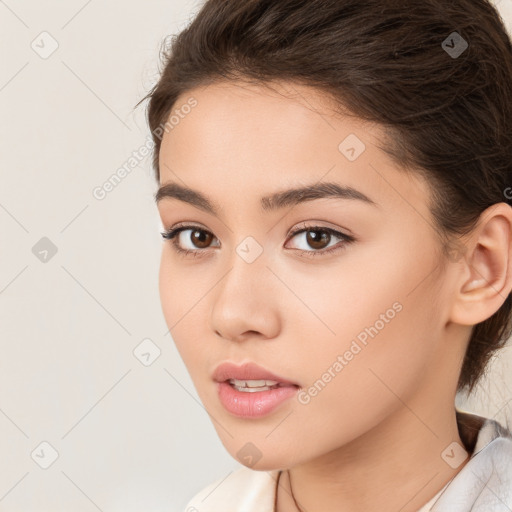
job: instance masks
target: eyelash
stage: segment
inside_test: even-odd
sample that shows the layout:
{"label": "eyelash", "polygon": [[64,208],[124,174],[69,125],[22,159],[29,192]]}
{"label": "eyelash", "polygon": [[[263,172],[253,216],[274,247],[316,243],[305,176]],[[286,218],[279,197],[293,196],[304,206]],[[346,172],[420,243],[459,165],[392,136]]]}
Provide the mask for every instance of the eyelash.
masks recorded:
{"label": "eyelash", "polygon": [[[313,231],[325,232],[343,240],[342,246],[334,246],[329,249],[307,251],[300,249],[293,249],[305,257],[314,257],[318,255],[330,255],[346,248],[347,245],[355,241],[354,237],[340,232],[330,228],[319,226],[307,226],[303,224],[301,228],[293,231],[290,235],[290,239],[299,234],[304,232]],[[168,230],[161,232],[162,237],[170,241],[173,249],[178,253],[183,256],[193,255],[195,257],[201,257],[198,253],[204,253],[208,249],[200,249],[192,250],[179,248],[177,235],[182,231],[190,229],[196,231],[200,231],[214,235],[209,231],[197,226],[188,224],[184,224]]]}

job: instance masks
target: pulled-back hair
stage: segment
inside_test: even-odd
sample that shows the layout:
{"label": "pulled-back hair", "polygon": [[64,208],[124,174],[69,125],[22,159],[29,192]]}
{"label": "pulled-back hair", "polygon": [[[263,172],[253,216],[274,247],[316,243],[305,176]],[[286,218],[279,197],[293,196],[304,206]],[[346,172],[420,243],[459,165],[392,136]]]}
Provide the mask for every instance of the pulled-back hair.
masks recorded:
{"label": "pulled-back hair", "polygon": [[[207,0],[189,25],[177,35],[164,39],[161,49],[163,68],[158,82],[139,104],[149,98],[147,116],[154,143],[152,166],[159,181],[159,153],[164,126],[179,96],[196,87],[227,80],[261,84],[282,81],[315,87],[339,105],[339,111],[381,125],[388,139],[382,148],[401,169],[420,174],[428,180],[431,189],[430,208],[440,237],[443,257],[453,257],[453,247],[462,247],[457,240],[472,231],[485,208],[500,202],[511,204],[512,179],[512,45],[502,19],[494,6],[486,0],[269,0]],[[473,327],[456,390],[471,392],[483,374],[493,354],[505,345],[511,334],[511,294],[490,318]]]}

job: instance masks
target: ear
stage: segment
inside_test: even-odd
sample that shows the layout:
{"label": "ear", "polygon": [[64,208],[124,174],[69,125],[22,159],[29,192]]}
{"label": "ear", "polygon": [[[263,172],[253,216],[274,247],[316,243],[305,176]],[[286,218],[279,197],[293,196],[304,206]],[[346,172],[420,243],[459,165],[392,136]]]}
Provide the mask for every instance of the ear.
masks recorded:
{"label": "ear", "polygon": [[512,288],[512,207],[502,201],[493,205],[488,208],[481,214],[477,225],[465,245],[465,255],[462,259],[463,265],[460,278],[457,284],[459,288],[456,295],[450,320],[455,323],[463,325],[475,325],[491,317],[504,303]]}

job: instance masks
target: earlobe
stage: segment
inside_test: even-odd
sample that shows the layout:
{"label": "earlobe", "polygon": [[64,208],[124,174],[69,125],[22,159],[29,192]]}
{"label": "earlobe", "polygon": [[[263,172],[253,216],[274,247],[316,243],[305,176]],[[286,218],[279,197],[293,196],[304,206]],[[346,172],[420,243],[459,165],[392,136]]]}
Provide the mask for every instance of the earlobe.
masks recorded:
{"label": "earlobe", "polygon": [[481,214],[479,222],[468,239],[466,256],[464,260],[464,267],[459,284],[459,291],[455,290],[456,295],[451,318],[452,322],[464,325],[475,325],[491,317],[504,303],[512,288],[512,209],[507,203],[497,203],[488,208]]}

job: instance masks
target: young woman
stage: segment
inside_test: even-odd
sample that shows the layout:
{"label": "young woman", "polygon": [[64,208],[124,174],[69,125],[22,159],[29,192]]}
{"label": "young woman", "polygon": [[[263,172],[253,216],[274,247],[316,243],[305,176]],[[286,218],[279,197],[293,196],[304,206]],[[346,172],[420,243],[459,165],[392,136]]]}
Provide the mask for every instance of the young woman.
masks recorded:
{"label": "young woman", "polygon": [[512,510],[512,436],[507,425],[455,408],[456,392],[474,390],[492,355],[504,346],[511,334],[512,236],[512,44],[497,10],[486,0],[210,0],[164,52],[165,66],[149,97],[148,119],[155,143],[153,163],[159,187],[156,198],[165,238],[161,260],[160,291],[165,319],[198,393],[226,449],[243,467],[199,492],[189,503],[186,511],[245,512],[370,512],[491,512]]}

